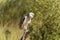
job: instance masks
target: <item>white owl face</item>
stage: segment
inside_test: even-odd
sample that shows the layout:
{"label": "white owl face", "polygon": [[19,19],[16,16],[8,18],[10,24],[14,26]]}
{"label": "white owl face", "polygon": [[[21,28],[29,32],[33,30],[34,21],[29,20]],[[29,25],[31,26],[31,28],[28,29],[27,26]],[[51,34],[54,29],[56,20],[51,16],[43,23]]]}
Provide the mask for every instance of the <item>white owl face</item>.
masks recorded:
{"label": "white owl face", "polygon": [[30,12],[29,15],[32,19],[34,17],[34,13]]}

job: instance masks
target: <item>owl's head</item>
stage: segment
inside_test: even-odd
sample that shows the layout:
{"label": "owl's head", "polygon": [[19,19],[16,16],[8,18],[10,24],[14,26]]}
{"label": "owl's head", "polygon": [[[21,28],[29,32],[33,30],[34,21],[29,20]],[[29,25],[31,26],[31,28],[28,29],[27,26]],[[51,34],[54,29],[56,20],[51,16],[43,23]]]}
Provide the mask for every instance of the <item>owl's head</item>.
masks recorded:
{"label": "owl's head", "polygon": [[30,12],[29,15],[30,18],[33,18],[34,17],[34,13],[32,12]]}

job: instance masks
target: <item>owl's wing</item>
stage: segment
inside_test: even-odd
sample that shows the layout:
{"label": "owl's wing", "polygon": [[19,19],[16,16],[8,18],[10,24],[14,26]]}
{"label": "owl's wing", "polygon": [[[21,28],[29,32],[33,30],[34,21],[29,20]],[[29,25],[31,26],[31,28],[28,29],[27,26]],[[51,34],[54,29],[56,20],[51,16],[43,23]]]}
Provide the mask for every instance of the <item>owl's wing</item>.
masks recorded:
{"label": "owl's wing", "polygon": [[19,28],[22,28],[23,22],[24,24],[25,17],[22,17],[19,23]]}

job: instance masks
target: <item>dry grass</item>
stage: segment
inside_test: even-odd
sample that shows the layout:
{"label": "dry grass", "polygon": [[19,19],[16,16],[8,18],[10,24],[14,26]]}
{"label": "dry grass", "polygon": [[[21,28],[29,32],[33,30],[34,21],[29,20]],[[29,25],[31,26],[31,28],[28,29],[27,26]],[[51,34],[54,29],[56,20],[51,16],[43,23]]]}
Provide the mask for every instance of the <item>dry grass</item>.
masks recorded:
{"label": "dry grass", "polygon": [[[23,30],[20,30],[18,27],[18,25],[13,25],[13,24],[9,26],[5,25],[4,27],[2,26],[0,26],[0,40],[18,40],[22,37],[23,33]],[[7,29],[8,31],[6,34]],[[26,39],[29,40],[29,38]]]}

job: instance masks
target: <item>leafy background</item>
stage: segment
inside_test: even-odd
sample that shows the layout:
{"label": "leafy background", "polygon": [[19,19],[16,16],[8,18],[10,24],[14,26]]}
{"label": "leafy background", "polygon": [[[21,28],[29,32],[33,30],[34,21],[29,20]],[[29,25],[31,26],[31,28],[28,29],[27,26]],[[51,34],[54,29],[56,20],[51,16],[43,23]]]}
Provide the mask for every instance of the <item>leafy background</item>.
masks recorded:
{"label": "leafy background", "polygon": [[60,40],[60,0],[0,0],[0,40],[19,40],[22,36],[24,31],[20,29],[19,30],[19,25],[18,25],[21,18],[23,16],[29,13],[30,12],[34,12],[35,15],[33,19],[32,18],[32,23],[30,24],[29,25],[30,34],[29,35],[27,38],[27,40]]}

